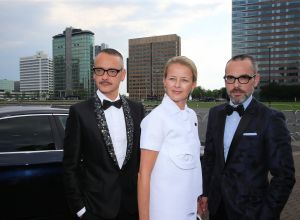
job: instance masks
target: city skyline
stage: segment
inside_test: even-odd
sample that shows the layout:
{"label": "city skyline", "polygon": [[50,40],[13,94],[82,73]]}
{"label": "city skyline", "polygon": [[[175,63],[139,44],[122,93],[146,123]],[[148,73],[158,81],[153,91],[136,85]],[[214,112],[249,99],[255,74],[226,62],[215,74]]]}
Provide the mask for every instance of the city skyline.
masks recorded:
{"label": "city skyline", "polygon": [[[148,37],[161,35],[174,34],[181,36],[182,48],[181,54],[189,57],[195,62],[199,73],[199,79],[197,84],[206,89],[218,89],[224,86],[223,78],[225,62],[231,57],[231,1],[213,0],[208,2],[203,0],[184,2],[178,0],[168,1],[74,1],[70,0],[60,1],[45,1],[35,0],[19,1],[15,0],[9,1],[5,0],[0,2],[0,20],[2,28],[0,32],[0,79],[19,80],[19,69],[18,62],[20,57],[33,55],[38,51],[45,51],[52,59],[52,36],[63,31],[67,26],[95,32],[95,46],[105,42],[111,47],[120,50],[126,60],[128,56],[128,40],[133,38]],[[120,88],[126,87],[125,81]]]}

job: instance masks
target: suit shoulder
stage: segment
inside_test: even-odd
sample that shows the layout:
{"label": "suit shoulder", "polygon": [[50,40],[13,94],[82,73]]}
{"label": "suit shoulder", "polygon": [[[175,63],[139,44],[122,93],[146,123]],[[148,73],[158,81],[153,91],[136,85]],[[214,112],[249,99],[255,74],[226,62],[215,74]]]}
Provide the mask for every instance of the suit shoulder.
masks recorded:
{"label": "suit shoulder", "polygon": [[256,100],[257,104],[260,109],[260,111],[266,112],[268,114],[272,114],[270,115],[275,114],[282,114],[282,112],[278,110],[271,108],[267,106],[263,103],[259,101]]}
{"label": "suit shoulder", "polygon": [[271,120],[278,117],[281,118],[285,119],[285,117],[283,113],[283,112],[280,111],[269,107],[267,106],[263,103],[256,100],[256,102],[258,109],[258,113],[264,118],[269,118]]}
{"label": "suit shoulder", "polygon": [[85,108],[93,103],[93,98],[89,98],[88,100],[85,100],[74,104],[70,106],[70,109],[81,110],[79,109]]}
{"label": "suit shoulder", "polygon": [[211,113],[216,112],[223,110],[226,104],[227,103],[225,103],[218,105],[214,106],[209,109],[209,112],[213,112]]}

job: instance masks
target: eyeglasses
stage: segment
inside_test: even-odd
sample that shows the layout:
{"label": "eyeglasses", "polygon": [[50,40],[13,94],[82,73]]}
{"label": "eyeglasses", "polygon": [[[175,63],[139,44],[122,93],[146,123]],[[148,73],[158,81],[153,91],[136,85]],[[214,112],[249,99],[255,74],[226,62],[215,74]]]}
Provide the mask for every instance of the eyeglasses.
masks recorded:
{"label": "eyeglasses", "polygon": [[114,77],[123,69],[115,69],[113,68],[109,69],[105,69],[98,67],[94,67],[93,70],[95,74],[99,76],[103,76],[105,73],[106,71],[107,73],[110,77]]}
{"label": "eyeglasses", "polygon": [[256,76],[256,74],[250,75],[245,75],[247,74],[243,75],[242,75],[238,77],[235,77],[231,75],[227,75],[226,77],[226,75],[223,77],[226,83],[231,84],[235,83],[235,80],[239,80],[237,81],[241,84],[247,84],[250,80]]}

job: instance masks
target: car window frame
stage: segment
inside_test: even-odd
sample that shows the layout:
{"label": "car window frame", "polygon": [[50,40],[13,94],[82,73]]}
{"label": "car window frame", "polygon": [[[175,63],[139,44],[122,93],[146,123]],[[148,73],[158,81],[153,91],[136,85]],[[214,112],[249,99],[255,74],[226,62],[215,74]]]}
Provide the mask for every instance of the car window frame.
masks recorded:
{"label": "car window frame", "polygon": [[41,164],[61,162],[63,155],[63,148],[62,150],[63,143],[63,139],[64,133],[60,134],[63,128],[62,125],[55,122],[55,115],[69,115],[66,113],[30,113],[28,114],[23,114],[4,116],[0,118],[0,121],[7,119],[25,117],[44,116],[48,117],[51,130],[55,146],[55,149],[51,150],[25,151],[12,151],[0,152],[0,166],[9,166],[13,165],[17,166],[22,165],[28,165]]}
{"label": "car window frame", "polygon": [[[52,138],[54,142],[55,148],[56,149],[50,150],[44,150],[46,151],[50,151],[61,150],[63,145],[63,140],[64,132],[62,136],[60,133],[65,131],[62,131],[62,126],[55,122],[55,115],[67,115],[69,114],[59,113],[29,113],[27,114],[20,114],[14,115],[4,116],[0,118],[0,121],[3,120],[15,118],[30,117],[43,116],[47,116],[48,118],[51,131]],[[33,151],[27,150],[29,151],[14,151],[0,152],[0,154],[6,153],[10,153],[29,152],[44,152],[43,150],[39,151]]]}

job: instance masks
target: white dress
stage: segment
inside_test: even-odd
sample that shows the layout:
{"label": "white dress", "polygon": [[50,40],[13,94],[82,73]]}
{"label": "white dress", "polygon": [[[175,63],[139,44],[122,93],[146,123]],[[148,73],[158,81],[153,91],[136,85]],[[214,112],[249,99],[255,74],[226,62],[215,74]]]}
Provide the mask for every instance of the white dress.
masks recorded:
{"label": "white dress", "polygon": [[150,187],[150,220],[195,220],[197,212],[197,197],[202,194],[202,175],[200,159],[200,142],[198,134],[198,126],[197,117],[194,111],[186,106],[184,110],[180,110],[178,106],[166,94],[161,104],[157,107],[148,115],[144,119],[141,124],[141,148],[150,150],[159,151],[151,176]]}

